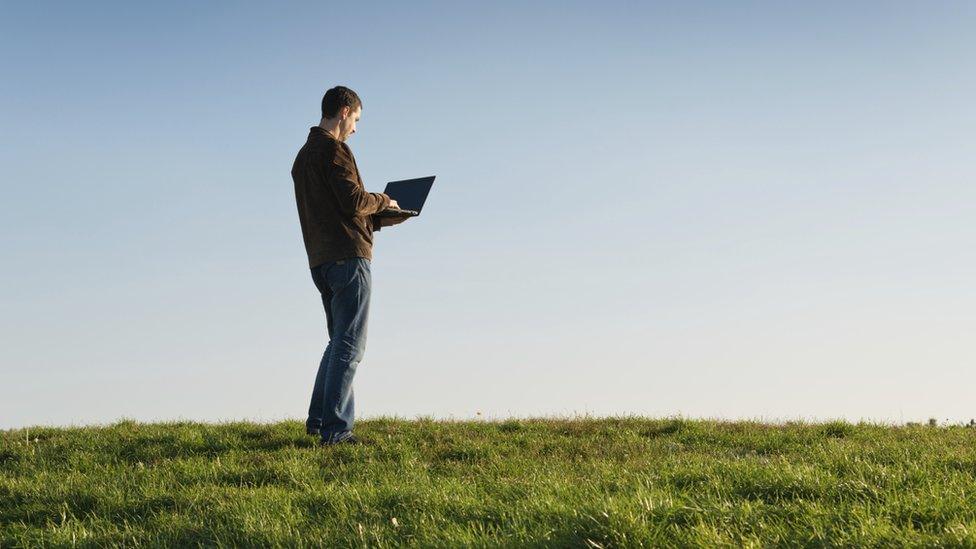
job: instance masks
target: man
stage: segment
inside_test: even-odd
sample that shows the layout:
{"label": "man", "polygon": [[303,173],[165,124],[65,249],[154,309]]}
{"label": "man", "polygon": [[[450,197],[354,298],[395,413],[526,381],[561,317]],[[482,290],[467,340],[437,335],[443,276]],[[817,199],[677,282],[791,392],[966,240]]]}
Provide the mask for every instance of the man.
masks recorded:
{"label": "man", "polygon": [[383,227],[401,223],[410,217],[380,217],[373,215],[387,208],[398,208],[398,203],[385,194],[366,192],[353,155],[345,141],[354,133],[362,112],[362,101],[350,88],[339,86],[328,90],[322,99],[322,117],[319,125],[311,128],[306,142],[297,155],[292,170],[298,213],[313,282],[319,291],[326,312],[329,341],[320,363],[313,387],[306,425],[306,433],[320,436],[323,445],[359,442],[353,434],[354,413],[353,376],[364,356],[370,296],[373,233]]}

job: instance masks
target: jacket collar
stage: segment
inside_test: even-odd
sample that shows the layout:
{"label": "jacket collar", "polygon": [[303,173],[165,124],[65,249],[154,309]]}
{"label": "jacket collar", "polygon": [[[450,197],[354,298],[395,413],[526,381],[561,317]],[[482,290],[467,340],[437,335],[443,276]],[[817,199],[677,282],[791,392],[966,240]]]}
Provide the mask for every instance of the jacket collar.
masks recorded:
{"label": "jacket collar", "polygon": [[327,137],[334,140],[338,141],[333,135],[324,129],[319,126],[312,126],[310,129],[310,135],[318,135]]}

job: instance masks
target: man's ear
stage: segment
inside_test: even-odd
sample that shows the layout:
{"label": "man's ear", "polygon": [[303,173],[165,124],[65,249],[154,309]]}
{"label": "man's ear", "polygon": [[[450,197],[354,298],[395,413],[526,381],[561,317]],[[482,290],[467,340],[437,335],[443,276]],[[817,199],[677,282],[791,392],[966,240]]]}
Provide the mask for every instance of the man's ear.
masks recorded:
{"label": "man's ear", "polygon": [[342,106],[339,112],[340,116],[340,120],[344,120],[349,117],[351,112],[351,108],[348,106]]}

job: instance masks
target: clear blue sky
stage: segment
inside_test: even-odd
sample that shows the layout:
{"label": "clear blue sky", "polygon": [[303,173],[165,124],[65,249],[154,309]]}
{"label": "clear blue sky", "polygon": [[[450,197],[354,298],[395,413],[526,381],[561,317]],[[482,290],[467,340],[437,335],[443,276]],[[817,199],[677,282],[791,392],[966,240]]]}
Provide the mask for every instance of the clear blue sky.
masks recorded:
{"label": "clear blue sky", "polygon": [[766,419],[969,420],[976,374],[976,185],[976,5],[970,2],[664,3],[356,3],[340,9],[322,3],[66,3],[5,3],[0,21],[0,362],[0,427],[187,418],[198,420],[304,418],[315,370],[327,340],[324,312],[307,268],[289,171],[328,87],[347,84],[365,101],[358,132],[349,140],[368,189],[379,192],[388,180],[437,174],[423,217],[377,234],[373,265],[374,289],[366,356],[355,381],[359,417],[382,415],[451,417],[608,414]]}

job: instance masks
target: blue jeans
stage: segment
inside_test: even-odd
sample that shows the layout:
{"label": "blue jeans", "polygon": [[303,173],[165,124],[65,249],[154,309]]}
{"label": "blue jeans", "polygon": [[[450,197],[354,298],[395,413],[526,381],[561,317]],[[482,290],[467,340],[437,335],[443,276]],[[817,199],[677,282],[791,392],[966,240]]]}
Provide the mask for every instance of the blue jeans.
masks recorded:
{"label": "blue jeans", "polygon": [[320,363],[313,388],[306,427],[318,428],[323,441],[334,442],[348,437],[353,429],[354,417],[354,396],[352,384],[356,369],[363,358],[365,350],[371,283],[370,262],[364,258],[355,257],[326,263],[311,269],[312,278],[321,295],[327,318],[329,341]]}

